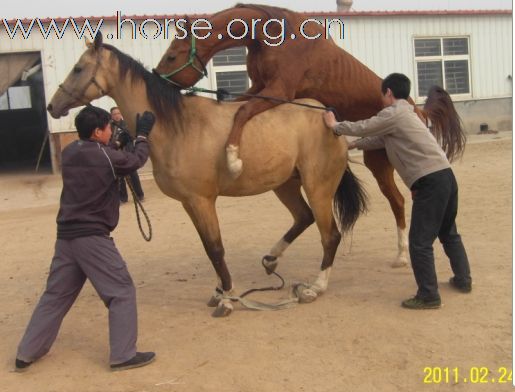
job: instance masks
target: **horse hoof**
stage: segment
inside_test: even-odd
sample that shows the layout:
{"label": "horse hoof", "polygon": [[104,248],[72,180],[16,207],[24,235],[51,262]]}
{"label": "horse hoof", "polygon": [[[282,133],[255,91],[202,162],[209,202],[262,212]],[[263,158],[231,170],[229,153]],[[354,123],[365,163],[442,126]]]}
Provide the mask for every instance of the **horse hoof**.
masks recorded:
{"label": "horse hoof", "polygon": [[391,268],[399,268],[406,267],[408,264],[406,260],[404,259],[398,259],[391,263]]}
{"label": "horse hoof", "polygon": [[302,303],[310,303],[316,300],[318,296],[316,292],[313,290],[309,288],[305,289],[303,289],[299,294],[299,302]]}
{"label": "horse hoof", "polygon": [[293,296],[297,297],[299,303],[310,303],[314,301],[315,301],[318,296],[317,293],[305,284],[301,283],[293,285],[292,290],[293,288]]}
{"label": "horse hoof", "polygon": [[309,287],[309,290],[313,291],[317,296],[319,296],[323,294],[327,289],[327,287],[324,288],[319,285],[315,283]]}
{"label": "horse hoof", "polygon": [[262,262],[263,265],[267,274],[269,275],[273,273],[276,269],[278,265],[277,257],[269,255],[267,255],[263,257]]}
{"label": "horse hoof", "polygon": [[215,309],[212,314],[213,317],[225,317],[229,316],[232,312],[233,310],[233,306],[230,302],[224,301],[220,301],[216,308]]}
{"label": "horse hoof", "polygon": [[210,307],[217,307],[218,305],[222,299],[222,297],[221,296],[217,296],[213,295],[209,300],[207,303],[207,306]]}

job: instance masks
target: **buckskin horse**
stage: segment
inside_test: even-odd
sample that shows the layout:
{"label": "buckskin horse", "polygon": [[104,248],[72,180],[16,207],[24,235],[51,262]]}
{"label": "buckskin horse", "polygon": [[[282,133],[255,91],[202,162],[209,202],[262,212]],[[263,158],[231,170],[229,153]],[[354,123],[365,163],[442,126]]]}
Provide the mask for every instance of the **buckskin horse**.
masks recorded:
{"label": "buckskin horse", "polygon": [[[210,37],[196,40],[194,34],[189,34],[186,39],[174,39],[154,71],[180,87],[193,86],[206,72],[205,64],[220,50],[238,46],[246,46],[248,50],[247,59],[247,71],[252,84],[246,94],[256,94],[287,100],[298,98],[313,98],[330,107],[334,107],[341,116],[340,120],[358,121],[373,116],[382,109],[381,94],[381,78],[354,57],[339,47],[330,39],[307,39],[299,34],[301,25],[306,19],[306,15],[275,7],[246,4],[240,4],[222,11],[208,18],[212,26]],[[447,92],[438,86],[430,89],[423,111],[415,107],[417,113],[426,123],[441,144],[450,160],[460,156],[465,146],[465,137],[459,117]],[[398,238],[398,254],[391,267],[406,266],[408,253],[404,199],[394,181],[393,168],[387,158],[385,150],[364,151],[364,162],[373,174],[382,192],[389,202],[396,221]],[[254,116],[281,103],[277,101],[243,96],[240,100],[249,100],[236,111],[230,135],[226,144],[228,166],[236,177],[242,171],[242,162],[238,156],[240,141],[245,123]],[[264,35],[264,23],[273,20],[285,21],[285,41],[273,47],[270,37],[280,36],[279,23],[269,23],[268,35]],[[313,21],[304,25],[305,35],[311,37],[326,33],[324,28]],[[227,25],[234,20],[243,21],[249,28],[246,35],[243,23],[238,22],[231,25],[233,35],[242,39],[233,39],[227,35]],[[295,39],[288,39],[292,33],[297,35]],[[256,35],[252,39],[252,29]]]}
{"label": "buckskin horse", "polygon": [[[246,171],[236,179],[232,178],[225,163],[224,145],[230,131],[234,115],[242,103],[219,103],[214,100],[196,96],[183,96],[178,88],[170,88],[169,83],[144,68],[140,63],[113,47],[103,43],[100,33],[82,55],[49,103],[48,110],[54,119],[67,115],[70,108],[81,106],[105,95],[112,97],[120,108],[130,129],[135,129],[135,115],[149,109],[155,112],[157,120],[149,139],[154,179],[163,193],[181,202],[196,228],[219,279],[215,294],[209,303],[216,307],[213,316],[229,315],[233,308],[229,298],[232,294],[233,284],[224,256],[224,250],[215,205],[218,196],[249,196],[272,190],[293,216],[294,224],[265,258],[267,268],[273,269],[277,258],[282,255],[288,245],[312,223],[316,221],[321,237],[323,256],[320,273],[312,286],[305,290],[308,297],[315,298],[327,289],[332,264],[341,236],[333,214],[333,205],[342,231],[349,230],[365,207],[365,197],[357,180],[347,168],[347,145],[343,138],[337,138],[326,128],[318,111],[291,105],[278,107],[261,114],[247,123],[241,155],[246,161]],[[307,196],[307,203],[301,192],[301,186]],[[302,100],[319,105],[316,101]]]}

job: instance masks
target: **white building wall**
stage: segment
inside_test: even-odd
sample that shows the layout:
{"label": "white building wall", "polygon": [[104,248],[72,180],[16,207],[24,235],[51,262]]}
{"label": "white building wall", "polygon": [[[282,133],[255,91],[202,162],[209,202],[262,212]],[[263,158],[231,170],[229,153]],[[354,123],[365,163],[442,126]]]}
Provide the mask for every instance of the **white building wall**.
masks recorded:
{"label": "white building wall", "polygon": [[382,77],[394,72],[406,73],[414,82],[416,73],[413,42],[414,38],[438,36],[468,36],[470,48],[471,80],[471,96],[467,99],[488,99],[512,96],[512,15],[471,15],[447,16],[443,15],[391,16],[355,16],[343,17],[345,24],[345,36],[343,40],[338,40],[338,44]]}
{"label": "white building wall", "polygon": [[[403,72],[415,81],[415,72],[413,38],[420,36],[466,35],[470,37],[472,88],[471,99],[485,99],[512,96],[512,82],[508,76],[512,74],[512,16],[508,14],[447,16],[443,15],[384,15],[378,16],[344,16],[345,36],[343,40],[338,40],[338,44],[352,54],[382,77],[392,72]],[[84,40],[79,40],[72,29],[68,29],[63,38],[51,37],[45,40],[39,31],[34,30],[28,39],[18,36],[11,40],[4,28],[0,28],[0,53],[26,51],[41,51],[47,103],[85,49]],[[138,35],[136,39],[131,38],[130,25],[123,26],[122,39],[109,39],[109,34],[116,34],[116,21],[104,21],[102,29],[104,40],[142,62],[149,69],[155,66],[170,43],[170,39],[158,38],[154,40],[148,40]],[[73,110],[70,115],[57,121],[48,116],[50,132],[64,132],[73,130]],[[103,98],[94,103],[107,109],[115,104],[110,98]],[[199,83],[199,87],[214,88],[214,80],[204,79]],[[210,63],[207,68],[211,75],[215,75]]]}
{"label": "white building wall", "polygon": [[[19,32],[14,39],[11,39],[4,28],[0,28],[0,53],[31,51],[37,51],[41,52],[46,98],[48,104],[53,94],[57,91],[59,84],[63,82],[86,48],[85,39],[78,39],[71,26],[61,38],[51,34],[46,40],[37,28],[34,28],[29,38],[25,39]],[[123,26],[121,39],[108,39],[109,33],[115,36],[117,25],[112,21],[104,21],[101,30],[103,34],[105,43],[109,43],[143,63],[149,69],[156,65],[171,41],[162,38],[153,40],[144,38],[139,35],[133,40],[131,32],[130,25]],[[48,123],[51,132],[66,132],[74,130],[74,115],[79,109],[70,110],[70,115],[57,120],[52,118],[48,115]],[[95,102],[95,105],[108,109],[116,104],[110,97],[105,97]],[[96,26],[96,22],[92,22],[92,26]],[[149,28],[149,32],[153,31]]]}

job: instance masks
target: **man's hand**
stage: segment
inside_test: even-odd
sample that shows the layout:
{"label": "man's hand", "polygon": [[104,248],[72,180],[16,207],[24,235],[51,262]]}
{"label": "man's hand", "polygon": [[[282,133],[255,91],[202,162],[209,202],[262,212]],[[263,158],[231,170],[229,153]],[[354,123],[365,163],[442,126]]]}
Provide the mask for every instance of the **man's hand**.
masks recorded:
{"label": "man's hand", "polygon": [[350,142],[348,144],[348,150],[356,149],[357,147],[357,146],[354,141]]}
{"label": "man's hand", "polygon": [[333,129],[337,124],[337,122],[334,113],[331,111],[325,111],[323,114],[323,118],[325,123],[329,128]]}
{"label": "man's hand", "polygon": [[136,134],[137,136],[141,136],[148,137],[148,136],[152,129],[155,122],[155,116],[152,112],[146,111],[141,115],[138,112],[136,119]]}
{"label": "man's hand", "polygon": [[124,148],[124,147],[132,141],[132,139],[129,133],[123,130],[122,130],[120,131],[119,131],[115,138],[115,141],[120,149]]}

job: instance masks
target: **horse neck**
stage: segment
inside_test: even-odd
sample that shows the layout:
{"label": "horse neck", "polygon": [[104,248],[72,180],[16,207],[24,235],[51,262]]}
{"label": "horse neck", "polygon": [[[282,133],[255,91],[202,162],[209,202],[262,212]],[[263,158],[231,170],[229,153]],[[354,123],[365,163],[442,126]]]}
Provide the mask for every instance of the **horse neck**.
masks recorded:
{"label": "horse neck", "polygon": [[[141,114],[145,111],[148,110],[152,111],[152,106],[147,97],[147,89],[143,80],[137,80],[133,81],[131,75],[127,75],[123,78],[115,78],[116,82],[110,91],[109,94],[116,103],[123,115],[129,130],[136,130],[136,117],[138,113]],[[154,138],[157,138],[161,132],[162,127],[158,118],[152,132]],[[168,128],[173,125],[168,124]]]}
{"label": "horse neck", "polygon": [[[246,46],[248,47],[254,43],[255,39],[247,38],[237,39],[228,38],[227,27],[230,22],[236,19],[244,21],[249,28],[249,35],[251,35],[251,30],[254,20],[264,17],[257,10],[241,8],[241,9],[223,11],[213,15],[210,19],[212,27],[211,34],[208,38],[198,41],[198,47],[199,53],[203,61],[208,61],[218,52],[222,50],[240,46]],[[241,36],[243,32],[243,23],[239,22],[232,24],[231,32],[236,36]],[[218,39],[220,33],[225,39]]]}
{"label": "horse neck", "polygon": [[[125,77],[113,76],[111,74],[111,79],[116,81],[110,89],[108,94],[116,103],[122,113],[124,114],[127,125],[130,130],[135,130],[136,124],[136,114],[141,114],[147,110],[156,112],[147,97],[147,88],[144,81],[140,79],[132,80],[132,75],[128,73]],[[199,116],[196,107],[197,103],[205,98],[182,96],[181,113],[181,118],[178,122],[163,120],[157,117],[156,122],[151,134],[156,137],[168,139],[170,136],[181,132],[181,124],[188,124]],[[116,69],[117,65],[112,68]]]}

